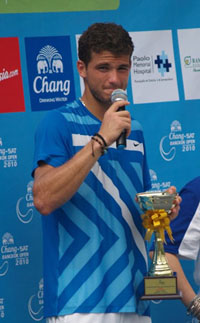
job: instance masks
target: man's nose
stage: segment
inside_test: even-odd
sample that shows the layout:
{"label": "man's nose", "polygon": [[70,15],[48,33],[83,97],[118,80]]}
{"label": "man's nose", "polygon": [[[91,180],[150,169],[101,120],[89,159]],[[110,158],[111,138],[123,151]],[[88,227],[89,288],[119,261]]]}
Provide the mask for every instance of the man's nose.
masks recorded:
{"label": "man's nose", "polygon": [[118,74],[117,70],[113,69],[112,69],[109,74],[109,81],[112,83],[114,83],[118,81]]}

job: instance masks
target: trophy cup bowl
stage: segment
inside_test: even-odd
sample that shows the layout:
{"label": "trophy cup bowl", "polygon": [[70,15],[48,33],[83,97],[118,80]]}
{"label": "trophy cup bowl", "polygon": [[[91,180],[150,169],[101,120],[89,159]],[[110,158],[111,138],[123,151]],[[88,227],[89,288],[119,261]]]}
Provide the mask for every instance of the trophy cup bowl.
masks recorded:
{"label": "trophy cup bowl", "polygon": [[[155,236],[155,248],[150,268],[146,277],[144,277],[144,294],[141,299],[176,299],[181,297],[177,289],[177,279],[176,275],[169,266],[165,255],[163,243],[165,241],[164,236],[165,229],[172,240],[171,230],[169,225],[170,221],[168,216],[171,212],[172,207],[173,208],[177,193],[171,194],[166,191],[165,192],[161,191],[149,191],[136,194],[140,208],[145,212],[143,215],[143,223],[147,230],[146,236],[149,234],[149,239],[147,238],[149,241],[153,232]],[[144,224],[146,222],[146,226]]]}
{"label": "trophy cup bowl", "polygon": [[176,199],[177,193],[171,194],[165,191],[164,192],[160,191],[150,192],[152,191],[150,191],[148,192],[139,193],[135,196],[137,196],[140,207],[143,211],[161,209],[166,209],[164,210],[168,213],[170,213],[172,206],[173,208],[175,197]]}

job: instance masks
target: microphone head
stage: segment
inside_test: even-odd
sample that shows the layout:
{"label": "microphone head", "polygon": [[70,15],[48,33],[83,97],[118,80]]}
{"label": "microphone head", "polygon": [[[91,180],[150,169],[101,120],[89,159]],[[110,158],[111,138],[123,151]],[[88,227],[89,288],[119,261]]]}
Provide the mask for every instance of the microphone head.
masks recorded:
{"label": "microphone head", "polygon": [[127,100],[127,94],[125,90],[119,89],[117,89],[113,91],[111,95],[111,99],[112,103],[116,102],[117,101],[123,100]]}

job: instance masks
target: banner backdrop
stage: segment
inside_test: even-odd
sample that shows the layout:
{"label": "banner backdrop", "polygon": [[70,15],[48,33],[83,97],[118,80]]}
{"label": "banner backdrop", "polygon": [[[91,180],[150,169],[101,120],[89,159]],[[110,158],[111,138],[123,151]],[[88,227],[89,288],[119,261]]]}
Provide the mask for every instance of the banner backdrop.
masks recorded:
{"label": "banner backdrop", "polygon": [[[34,207],[32,192],[33,181],[31,174],[34,144],[34,132],[40,120],[48,110],[58,107],[81,95],[82,85],[76,69],[77,53],[77,37],[93,22],[115,22],[122,25],[129,31],[135,46],[130,77],[127,92],[131,104],[129,108],[132,115],[142,123],[145,136],[153,189],[165,189],[174,184],[178,190],[188,181],[199,175],[200,145],[199,109],[200,103],[200,22],[199,18],[200,4],[199,0],[184,1],[174,0],[154,0],[64,1],[29,1],[0,0],[0,181],[1,187],[0,196],[0,319],[2,323],[23,323],[44,322],[43,311],[42,242],[40,216]],[[154,323],[161,323],[193,322],[191,317],[187,317],[185,308],[180,301],[165,301],[152,302],[152,317]],[[192,277],[193,263],[186,261],[182,263],[189,280],[196,290]]]}

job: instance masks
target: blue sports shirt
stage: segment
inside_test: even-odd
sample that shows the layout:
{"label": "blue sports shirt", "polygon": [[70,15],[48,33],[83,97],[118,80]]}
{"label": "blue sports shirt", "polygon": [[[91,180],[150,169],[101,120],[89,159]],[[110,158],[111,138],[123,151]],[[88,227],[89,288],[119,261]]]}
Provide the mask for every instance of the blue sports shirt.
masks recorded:
{"label": "blue sports shirt", "polygon": [[[136,193],[148,190],[150,186],[150,178],[146,160],[144,141],[141,126],[136,120],[132,120],[132,131],[127,140],[127,147],[123,151],[116,149],[116,144],[112,144],[108,149],[108,153],[99,158],[77,191],[69,201],[51,214],[42,217],[43,226],[44,270],[44,313],[46,317],[64,315],[74,313],[105,312],[135,312],[141,315],[149,315],[149,302],[139,300],[143,292],[143,277],[147,271],[147,256],[144,238],[145,233],[141,223],[141,212],[135,198]],[[75,101],[61,108],[48,112],[38,127],[35,138],[35,151],[33,171],[38,167],[38,162],[42,161],[54,167],[59,167],[70,159],[84,146],[90,141],[93,134],[99,131],[101,122],[86,109],[80,101]]]}

